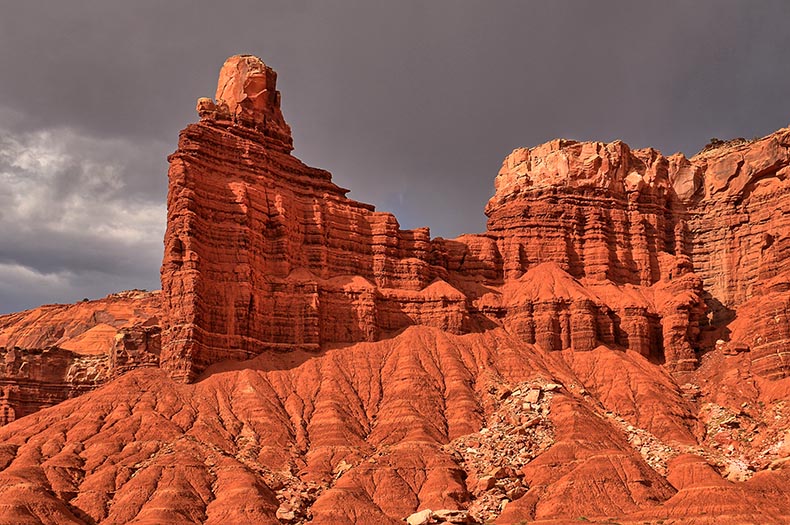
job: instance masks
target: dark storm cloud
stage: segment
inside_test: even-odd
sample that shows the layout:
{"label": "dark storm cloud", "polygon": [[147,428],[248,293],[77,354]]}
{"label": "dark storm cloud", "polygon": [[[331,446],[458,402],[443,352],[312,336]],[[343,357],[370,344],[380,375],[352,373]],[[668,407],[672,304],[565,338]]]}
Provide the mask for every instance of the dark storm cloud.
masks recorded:
{"label": "dark storm cloud", "polygon": [[84,137],[67,128],[53,128],[41,131],[12,133],[0,127],[0,296],[4,305],[31,305],[42,301],[73,300],[79,296],[96,296],[115,291],[122,282],[129,286],[156,288],[155,262],[161,251],[164,205],[135,187],[136,169],[150,168],[140,157],[144,152],[161,150],[160,144],[146,140],[137,143],[115,138]]}
{"label": "dark storm cloud", "polygon": [[178,130],[194,119],[194,99],[213,94],[218,69],[228,55],[244,52],[257,54],[278,71],[284,114],[294,130],[297,157],[333,172],[336,183],[353,189],[351,196],[395,213],[404,227],[430,226],[434,235],[450,236],[484,229],[483,208],[502,158],[515,147],[534,145],[558,136],[586,140],[624,140],[635,147],[654,146],[667,153],[697,151],[710,137],[759,136],[790,123],[790,72],[786,57],[790,44],[790,3],[785,1],[545,2],[436,1],[422,2],[281,1],[41,1],[30,0],[2,5],[0,36],[0,313],[51,301],[71,301],[132,286],[156,287],[164,218],[166,155],[175,148]]}

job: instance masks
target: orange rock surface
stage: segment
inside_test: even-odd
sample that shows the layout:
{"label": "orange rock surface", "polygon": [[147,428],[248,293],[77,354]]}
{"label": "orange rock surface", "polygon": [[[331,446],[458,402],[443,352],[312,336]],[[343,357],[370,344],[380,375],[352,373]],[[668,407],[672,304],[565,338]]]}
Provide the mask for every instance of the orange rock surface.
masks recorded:
{"label": "orange rock surface", "polygon": [[0,524],[320,523],[451,523],[787,523],[790,519],[790,412],[790,345],[786,207],[790,129],[753,141],[714,142],[693,158],[611,144],[558,140],[509,154],[496,178],[486,233],[449,239],[431,238],[428,229],[401,230],[395,217],[348,198],[325,171],[308,167],[292,156],[292,135],[281,111],[275,73],[258,59],[247,55],[231,57],[222,68],[215,98],[198,99],[199,122],[186,127],[170,160],[168,210],[161,293],[125,293],[99,301],[51,307],[0,317],[0,348],[3,354],[0,442]]}
{"label": "orange rock surface", "polygon": [[464,295],[449,285],[435,283],[443,274],[432,263],[429,229],[401,230],[395,217],[345,197],[347,191],[333,184],[329,173],[306,166],[291,155],[290,129],[281,118],[275,73],[255,57],[239,56],[227,60],[221,71],[216,102],[201,99],[197,107],[203,118],[182,131],[177,151],[170,157],[168,219],[162,277],[166,325],[163,334],[163,365],[176,379],[191,380],[210,364],[229,358],[242,359],[258,355],[263,348],[319,348],[321,344],[375,340],[385,333],[416,323],[436,326],[457,333],[467,330],[468,318]]}

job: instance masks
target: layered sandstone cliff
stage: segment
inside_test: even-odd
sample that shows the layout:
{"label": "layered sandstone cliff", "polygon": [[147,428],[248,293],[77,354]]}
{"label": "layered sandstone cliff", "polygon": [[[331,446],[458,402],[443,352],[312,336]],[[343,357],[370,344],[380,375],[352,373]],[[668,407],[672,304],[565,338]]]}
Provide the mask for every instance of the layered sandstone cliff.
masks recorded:
{"label": "layered sandstone cliff", "polygon": [[186,128],[181,135],[177,152],[170,157],[168,219],[162,277],[167,323],[163,336],[163,365],[174,377],[190,380],[211,363],[230,358],[243,359],[258,355],[264,348],[318,348],[321,344],[373,340],[411,324],[428,324],[458,333],[468,329],[463,295],[445,283],[430,286],[439,275],[430,263],[430,237],[427,229],[403,231],[392,214],[375,212],[372,206],[347,199],[345,190],[334,185],[328,172],[308,167],[291,155],[291,133],[280,112],[275,73],[255,57],[236,56],[224,63],[215,101],[200,99],[198,106],[202,121]]}
{"label": "layered sandstone cliff", "polygon": [[720,335],[722,342],[732,350],[749,352],[756,372],[766,377],[779,378],[790,376],[790,336],[786,329],[788,321],[787,306],[790,296],[790,182],[790,128],[785,128],[759,140],[750,141],[738,140],[712,147],[692,158],[690,162],[704,174],[701,189],[684,203],[690,233],[687,245],[697,274],[702,278],[711,321],[715,325],[730,324]]}
{"label": "layered sandstone cliff", "polygon": [[[700,326],[709,324],[704,310],[716,297],[703,289],[709,264],[698,252],[693,240],[708,201],[699,198],[707,167],[700,159],[668,158],[651,149],[633,151],[624,144],[581,143],[559,140],[528,150],[516,150],[506,160],[496,180],[496,193],[488,205],[489,226],[486,234],[432,240],[427,229],[401,231],[395,217],[345,197],[346,191],[333,185],[327,172],[307,167],[291,155],[292,139],[279,107],[275,73],[257,58],[237,55],[223,65],[215,100],[202,99],[197,103],[201,121],[186,128],[171,159],[168,227],[162,274],[166,314],[163,363],[174,377],[191,381],[208,365],[228,358],[243,359],[258,355],[264,348],[318,348],[323,345],[377,340],[409,325],[422,324],[461,334],[503,325],[546,350],[589,350],[600,345],[633,349],[676,371],[691,371],[697,362]],[[574,282],[561,294],[542,285],[548,273],[548,281]],[[765,177],[764,169],[755,165],[753,176]]]}
{"label": "layered sandstone cliff", "polygon": [[[252,56],[231,57],[222,69],[215,100],[201,99],[197,105],[202,120],[183,131],[177,152],[171,158],[168,232],[162,274],[168,321],[165,337],[164,366],[181,379],[192,380],[209,364],[228,358],[249,358],[268,348],[316,348],[327,344],[377,340],[408,325],[424,324],[460,334],[502,325],[547,350],[589,350],[601,344],[633,349],[678,372],[694,369],[701,346],[700,327],[719,326],[733,320],[733,307],[760,293],[762,283],[785,273],[782,202],[789,160],[786,129],[758,141],[719,145],[689,159],[680,154],[667,157],[652,149],[632,150],[621,141],[608,144],[559,140],[509,154],[495,181],[496,192],[487,206],[488,232],[451,240],[430,238],[427,228],[403,232],[393,216],[345,197],[346,191],[332,184],[329,173],[305,166],[291,155],[291,132],[280,111],[275,72]],[[755,352],[765,373],[781,377],[787,373],[784,350]],[[574,281],[561,292],[539,283]]]}
{"label": "layered sandstone cliff", "polygon": [[[632,150],[620,142],[608,144],[554,141],[529,150],[516,150],[506,160],[496,182],[497,192],[488,205],[489,232],[497,234],[506,274],[517,276],[536,264],[550,259],[595,289],[595,281],[628,284],[661,291],[663,306],[651,311],[659,314],[663,341],[652,340],[653,347],[662,345],[667,362],[694,362],[699,325],[720,328],[736,318],[740,305],[764,296],[762,315],[746,305],[743,315],[751,325],[748,335],[736,333],[732,344],[742,349],[757,347],[754,358],[760,372],[777,378],[788,375],[786,342],[763,318],[782,319],[789,265],[785,255],[788,226],[784,211],[788,201],[787,173],[790,168],[790,130],[785,129],[758,140],[715,143],[689,160],[679,153],[667,158],[652,149]],[[729,329],[720,333],[727,343]],[[704,299],[707,313],[701,307],[700,298]]]}

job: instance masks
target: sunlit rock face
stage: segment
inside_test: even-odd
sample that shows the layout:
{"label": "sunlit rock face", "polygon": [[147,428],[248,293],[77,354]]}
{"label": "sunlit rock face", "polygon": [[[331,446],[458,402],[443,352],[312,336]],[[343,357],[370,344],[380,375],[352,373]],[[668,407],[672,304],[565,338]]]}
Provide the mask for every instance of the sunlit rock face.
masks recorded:
{"label": "sunlit rock face", "polygon": [[[318,348],[330,344],[377,340],[409,325],[422,324],[461,334],[502,325],[547,350],[589,350],[601,344],[632,349],[679,373],[696,367],[701,327],[731,319],[730,308],[757,294],[761,280],[784,272],[782,250],[782,216],[780,205],[788,162],[787,129],[758,141],[719,144],[688,160],[680,153],[667,158],[654,149],[631,150],[626,144],[557,140],[529,149],[518,149],[506,158],[495,182],[496,192],[487,205],[488,232],[454,239],[431,239],[427,228],[403,231],[394,216],[348,198],[325,171],[307,167],[290,154],[293,142],[281,111],[275,72],[254,56],[234,56],[222,67],[215,99],[199,99],[200,122],[183,130],[177,152],[171,156],[168,228],[162,273],[166,318],[163,363],[174,377],[191,381],[208,365],[222,360],[251,358],[266,348]],[[783,353],[759,353],[767,374],[784,376]]]}
{"label": "sunlit rock face", "polygon": [[257,355],[265,348],[319,348],[322,344],[376,340],[382,335],[415,323],[439,327],[459,334],[469,324],[464,295],[440,279],[442,268],[435,268],[431,260],[431,244],[428,229],[402,230],[392,214],[375,212],[372,206],[347,199],[345,190],[332,183],[330,173],[306,166],[290,154],[291,133],[280,112],[275,73],[257,58],[239,55],[228,60],[221,71],[216,101],[200,100],[197,107],[202,118],[182,131],[178,150],[170,157],[168,219],[162,277],[167,323],[164,333],[163,365],[176,378],[191,379],[208,365],[229,358],[243,359]]}

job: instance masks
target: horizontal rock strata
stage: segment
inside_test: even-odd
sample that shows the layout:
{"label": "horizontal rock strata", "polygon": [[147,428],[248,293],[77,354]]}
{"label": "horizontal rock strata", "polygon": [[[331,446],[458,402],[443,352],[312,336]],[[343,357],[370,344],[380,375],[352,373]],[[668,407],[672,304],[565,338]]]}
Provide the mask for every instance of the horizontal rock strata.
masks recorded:
{"label": "horizontal rock strata", "polygon": [[[193,380],[210,364],[230,358],[249,359],[267,348],[319,348],[326,345],[377,340],[412,324],[424,324],[460,334],[504,325],[547,350],[589,350],[601,344],[633,349],[676,371],[688,371],[696,365],[700,328],[710,323],[705,311],[716,298],[705,291],[705,261],[696,255],[693,239],[707,166],[679,155],[667,158],[653,149],[632,150],[620,141],[609,144],[557,140],[532,149],[517,149],[506,159],[496,181],[496,193],[487,206],[488,232],[451,239],[431,239],[428,229],[402,230],[393,216],[347,198],[327,172],[307,167],[291,155],[291,132],[282,115],[275,73],[253,56],[235,56],[223,65],[215,99],[199,99],[200,122],[183,130],[177,151],[171,156],[168,222],[162,271],[166,325],[163,337],[163,366],[180,380]],[[561,298],[550,288],[534,289],[531,296],[511,292],[543,278],[543,263],[555,265],[547,272],[560,281],[575,282]]]}

